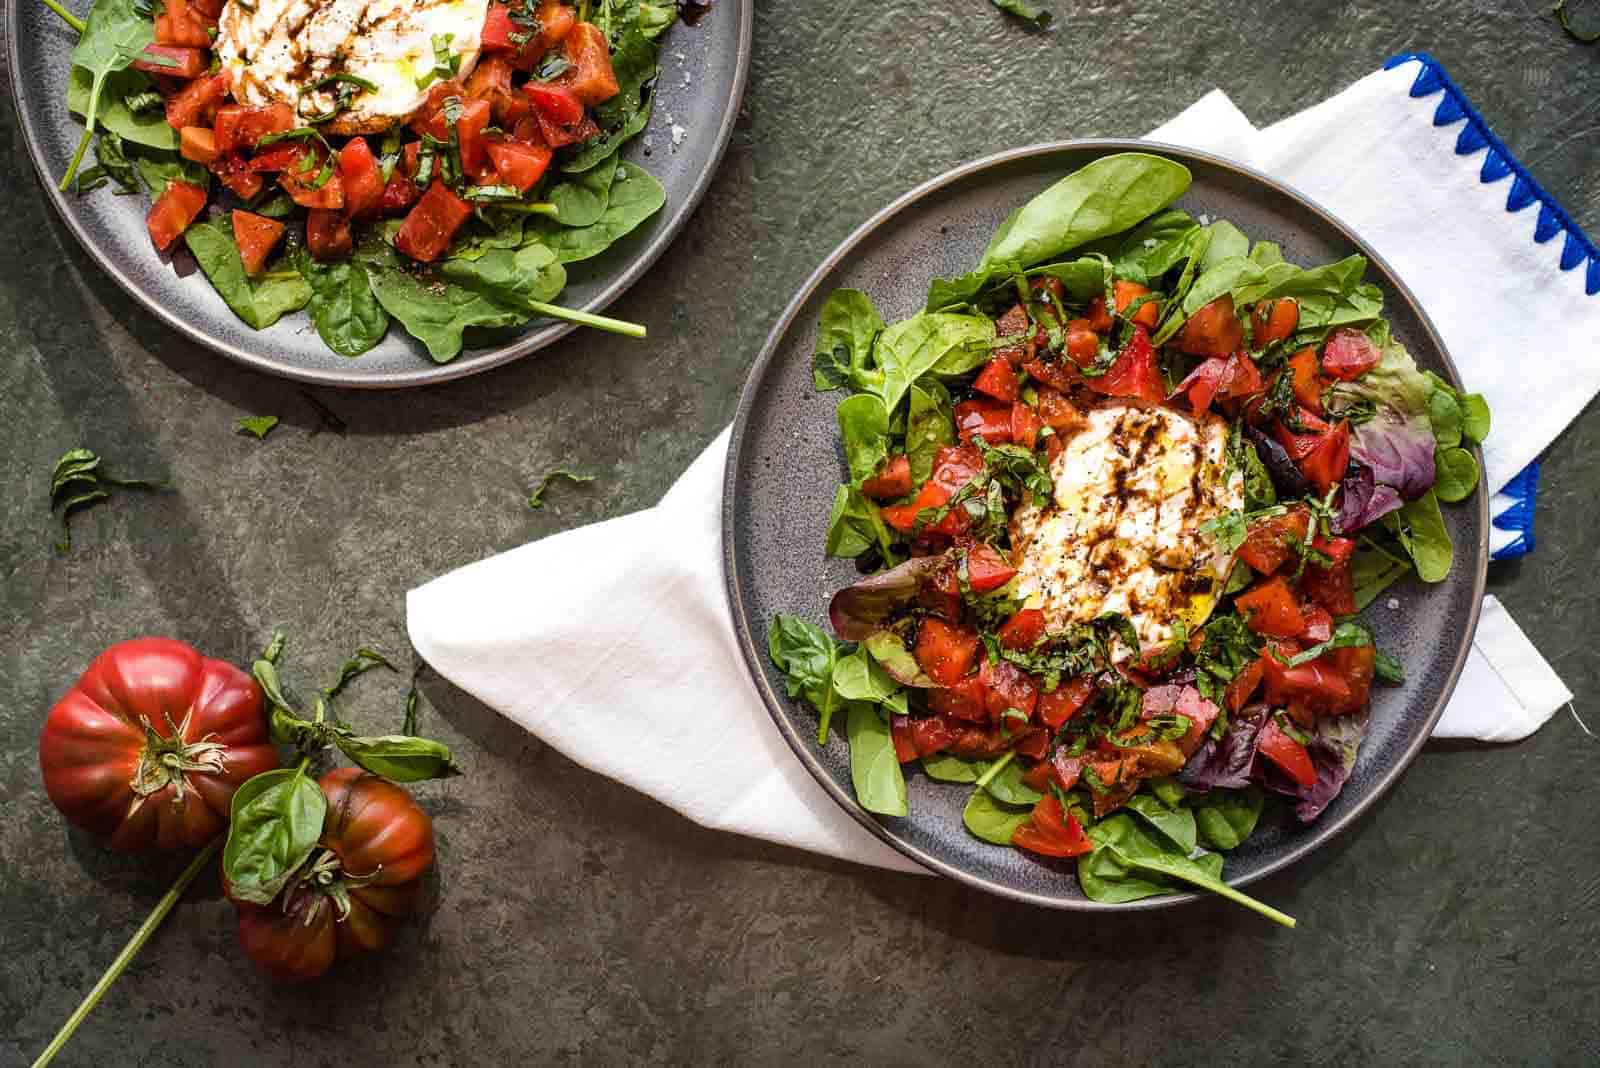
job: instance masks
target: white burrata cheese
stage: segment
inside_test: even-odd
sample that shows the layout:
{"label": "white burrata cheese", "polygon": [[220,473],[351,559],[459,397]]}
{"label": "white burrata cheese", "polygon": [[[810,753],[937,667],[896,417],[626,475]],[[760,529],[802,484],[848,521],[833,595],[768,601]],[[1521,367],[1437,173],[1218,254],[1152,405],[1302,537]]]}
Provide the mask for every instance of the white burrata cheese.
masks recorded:
{"label": "white burrata cheese", "polygon": [[222,68],[230,72],[233,96],[242,103],[258,107],[281,100],[294,106],[300,120],[326,112],[337,103],[337,83],[312,93],[301,92],[329,75],[344,72],[376,85],[372,91],[351,87],[354,95],[340,122],[378,130],[411,115],[427,97],[427,86],[419,84],[436,65],[435,40],[459,60],[459,74],[464,77],[477,61],[488,0],[253,0],[229,0],[220,16],[217,50]]}
{"label": "white burrata cheese", "polygon": [[1086,412],[1083,426],[1063,433],[1064,448],[1053,465],[1054,499],[1044,506],[1024,505],[1012,516],[1012,542],[1020,557],[1017,593],[1028,606],[1043,610],[1050,631],[1089,621],[1104,613],[1121,613],[1131,621],[1146,649],[1171,642],[1178,618],[1193,630],[1206,620],[1233,559],[1201,525],[1243,505],[1243,474],[1226,471],[1227,422],[1210,414],[1194,417],[1169,409],[1112,403]]}

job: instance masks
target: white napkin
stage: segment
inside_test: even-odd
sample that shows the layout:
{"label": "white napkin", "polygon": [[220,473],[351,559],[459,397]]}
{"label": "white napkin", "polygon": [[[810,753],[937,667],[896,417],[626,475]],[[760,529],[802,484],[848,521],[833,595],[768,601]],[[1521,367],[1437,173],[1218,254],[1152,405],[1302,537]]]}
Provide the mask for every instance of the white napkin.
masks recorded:
{"label": "white napkin", "polygon": [[[842,812],[794,757],[763,707],[738,652],[721,574],[720,502],[729,433],[714,440],[655,508],[556,535],[450,573],[408,594],[408,626],[415,649],[441,674],[581,764],[649,794],[699,823],[880,867],[921,871]],[[1488,453],[1488,488],[1497,489],[1553,439],[1600,386],[1600,363],[1589,350],[1600,333],[1600,301],[1584,296],[1582,278],[1560,273],[1551,250],[1534,246],[1520,217],[1486,202],[1474,166],[1451,153],[1451,136],[1432,127],[1430,107],[1409,97],[1415,65],[1370,75],[1337,97],[1264,131],[1256,131],[1223,94],[1214,92],[1150,136],[1239,158],[1301,188],[1349,221],[1375,245],[1428,306],[1467,382],[1487,395],[1495,420]],[[1572,696],[1492,596],[1488,598],[1465,673],[1436,734],[1496,741],[1521,739]],[[604,569],[578,565],[604,559]]]}

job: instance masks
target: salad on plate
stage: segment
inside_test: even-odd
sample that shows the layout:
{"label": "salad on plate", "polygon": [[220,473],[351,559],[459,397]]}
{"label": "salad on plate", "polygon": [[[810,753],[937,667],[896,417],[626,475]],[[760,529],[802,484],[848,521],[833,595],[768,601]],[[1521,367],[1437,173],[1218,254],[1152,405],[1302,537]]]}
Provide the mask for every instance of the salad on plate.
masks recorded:
{"label": "salad on plate", "polygon": [[45,0],[77,33],[67,103],[84,121],[83,137],[60,183],[62,189],[151,196],[147,227],[156,252],[170,254],[182,243],[237,318],[258,331],[304,308],[327,347],[349,357],[373,348],[395,320],[440,363],[459,355],[466,329],[513,327],[546,316],[642,337],[643,327],[557,305],[569,265],[597,256],[662,209],[666,194],[657,179],[619,153],[649,122],[662,36],[678,18],[673,0],[118,0],[95,0],[85,21]]}
{"label": "salad on plate", "polygon": [[1419,369],[1384,321],[1382,291],[1364,280],[1363,256],[1308,268],[1285,261],[1279,246],[1173,207],[1191,183],[1187,167],[1155,154],[1107,155],[1058,181],[1003,221],[974,271],[931,282],[925,309],[887,325],[864,292],[838,289],[823,304],[812,373],[818,390],[846,392],[836,411],[847,478],[832,501],[825,552],[856,560],[863,578],[832,596],[828,629],[782,614],[769,629],[769,654],[795,696],[817,710],[819,745],[843,729],[857,802],[874,814],[907,816],[906,767],[970,791],[963,822],[981,840],[1074,864],[1083,895],[1098,902],[1125,902],[1200,886],[1292,925],[1292,919],[1226,885],[1223,857],[1251,837],[1268,803],[1286,804],[1300,822],[1314,821],[1347,782],[1369,722],[1371,686],[1403,682],[1404,665],[1378,648],[1360,613],[1401,576],[1443,581],[1454,555],[1440,506],[1469,498],[1479,477],[1471,446],[1489,432],[1485,401]]}

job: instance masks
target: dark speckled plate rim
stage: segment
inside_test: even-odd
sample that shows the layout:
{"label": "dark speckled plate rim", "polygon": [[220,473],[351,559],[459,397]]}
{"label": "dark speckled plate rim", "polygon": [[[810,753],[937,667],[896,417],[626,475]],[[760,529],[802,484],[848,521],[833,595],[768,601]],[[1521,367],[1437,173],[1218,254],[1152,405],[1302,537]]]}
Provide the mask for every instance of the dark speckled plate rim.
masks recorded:
{"label": "dark speckled plate rim", "polygon": [[[796,729],[783,698],[770,687],[751,623],[745,612],[735,541],[736,482],[749,420],[764,375],[800,310],[837,265],[903,210],[935,192],[993,167],[1065,151],[1141,151],[1198,161],[1236,172],[1295,201],[1334,228],[1357,247],[1416,316],[1454,385],[1461,387],[1461,378],[1440,336],[1413,293],[1375,250],[1337,217],[1295,189],[1241,164],[1206,152],[1153,141],[1110,139],[1079,139],[1038,144],[1000,152],[966,163],[910,190],[873,215],[835,249],[806,280],[775,325],[749,373],[737,407],[724,474],[722,521],[724,584],[746,668],[771,717],[795,755],[836,803],[879,839],[930,870],[987,892],[1038,906],[1082,912],[1145,911],[1210,899],[1211,895],[1187,892],[1123,903],[1107,903],[1047,896],[1004,885],[937,858],[891,834],[825,771],[810,741]],[[1428,740],[1458,682],[1477,625],[1486,586],[1488,551],[1488,494],[1480,487],[1476,495],[1480,536],[1474,548],[1473,594],[1466,625],[1447,680],[1427,717],[1398,760],[1380,774],[1372,789],[1335,822],[1313,824],[1303,840],[1232,885],[1245,886],[1289,867],[1345,830],[1394,785]],[[1475,450],[1481,468],[1482,450]]]}
{"label": "dark speckled plate rim", "polygon": [[[220,354],[254,369],[309,384],[368,389],[393,389],[434,384],[473,375],[503,365],[552,344],[579,328],[578,324],[562,323],[542,327],[500,348],[467,360],[460,358],[445,364],[420,366],[414,371],[372,373],[310,369],[254,353],[217,338],[163,305],[124,272],[95,243],[46,168],[45,156],[23,101],[31,91],[19,74],[22,67],[20,5],[28,0],[11,0],[6,15],[7,53],[14,104],[31,161],[52,206],[90,257],[141,305],[177,331]],[[721,0],[735,9],[740,23],[734,75],[710,156],[687,196],[671,209],[667,222],[601,292],[576,310],[599,314],[639,280],[682,231],[713,180],[734,130],[748,78],[752,53],[754,0]]]}

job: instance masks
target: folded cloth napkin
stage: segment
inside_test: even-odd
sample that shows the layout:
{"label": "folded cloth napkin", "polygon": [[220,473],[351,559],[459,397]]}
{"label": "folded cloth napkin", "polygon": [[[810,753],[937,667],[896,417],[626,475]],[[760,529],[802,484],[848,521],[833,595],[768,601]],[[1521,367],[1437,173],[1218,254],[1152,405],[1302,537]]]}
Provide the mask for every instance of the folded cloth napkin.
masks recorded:
{"label": "folded cloth napkin", "polygon": [[[584,766],[649,794],[699,823],[885,868],[922,870],[872,836],[835,805],[792,754],[762,705],[737,647],[721,573],[720,500],[729,434],[724,430],[654,508],[553,536],[451,573],[409,593],[408,626],[416,651],[441,674]],[[1487,487],[1498,492],[1549,443],[1600,387],[1600,363],[1589,350],[1600,331],[1600,297],[1586,296],[1584,271],[1569,274],[1529,228],[1532,220],[1506,207],[1411,94],[1432,64],[1417,59],[1369,76],[1336,97],[1266,130],[1257,131],[1221,92],[1214,92],[1150,136],[1240,159],[1305,190],[1362,232],[1420,295],[1470,385],[1486,394],[1495,416],[1487,456]],[[1466,670],[1436,734],[1507,742],[1530,734],[1572,696],[1498,603],[1488,597]],[[601,572],[572,565],[593,558],[609,561]],[[1600,256],[1587,272],[1600,286]]]}

